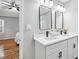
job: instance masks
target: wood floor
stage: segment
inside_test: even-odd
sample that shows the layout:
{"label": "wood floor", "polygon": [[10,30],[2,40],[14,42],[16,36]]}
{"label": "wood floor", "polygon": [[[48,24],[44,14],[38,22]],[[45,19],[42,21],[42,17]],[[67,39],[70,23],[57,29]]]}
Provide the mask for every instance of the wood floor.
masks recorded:
{"label": "wood floor", "polygon": [[5,40],[0,40],[0,46],[1,44],[4,48],[4,59],[19,59],[19,46],[17,46],[15,41],[13,40],[15,39],[9,39]]}

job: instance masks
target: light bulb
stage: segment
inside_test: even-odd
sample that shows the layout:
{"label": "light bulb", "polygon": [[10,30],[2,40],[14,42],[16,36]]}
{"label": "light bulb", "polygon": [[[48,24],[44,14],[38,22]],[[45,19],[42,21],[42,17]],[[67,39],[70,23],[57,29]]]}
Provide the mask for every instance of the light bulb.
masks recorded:
{"label": "light bulb", "polygon": [[57,5],[56,8],[56,10],[60,10],[61,9],[60,5]]}
{"label": "light bulb", "polygon": [[53,5],[53,1],[49,1],[49,6],[52,7]]}
{"label": "light bulb", "polygon": [[44,5],[44,0],[40,0],[40,5]]}
{"label": "light bulb", "polygon": [[66,10],[66,8],[63,8],[63,12],[67,11]]}
{"label": "light bulb", "polygon": [[50,5],[49,4],[49,0],[46,0],[45,3],[46,6]]}
{"label": "light bulb", "polygon": [[43,5],[48,7],[52,7],[53,5],[53,1],[45,0],[40,0],[40,5]]}
{"label": "light bulb", "polygon": [[67,10],[63,7],[59,5],[58,4],[55,8],[56,12],[57,11],[63,12]]}

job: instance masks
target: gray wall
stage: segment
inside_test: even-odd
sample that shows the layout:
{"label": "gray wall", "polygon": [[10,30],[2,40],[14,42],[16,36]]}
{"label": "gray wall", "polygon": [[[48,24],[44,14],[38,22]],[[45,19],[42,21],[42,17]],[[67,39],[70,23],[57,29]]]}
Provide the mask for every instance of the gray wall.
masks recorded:
{"label": "gray wall", "polygon": [[68,27],[69,32],[78,32],[78,0],[71,0],[70,2],[65,5],[66,11],[64,14],[64,26]]}
{"label": "gray wall", "polygon": [[0,17],[0,19],[3,19],[4,21],[4,33],[0,33],[0,38],[14,38],[17,31],[18,33],[19,29],[19,18],[9,17]]}

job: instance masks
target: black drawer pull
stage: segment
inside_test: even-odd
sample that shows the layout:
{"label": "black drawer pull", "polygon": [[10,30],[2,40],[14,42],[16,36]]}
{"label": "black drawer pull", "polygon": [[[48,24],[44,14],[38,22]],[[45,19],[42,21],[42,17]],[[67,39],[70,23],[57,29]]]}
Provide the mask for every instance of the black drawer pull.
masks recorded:
{"label": "black drawer pull", "polygon": [[77,59],[78,59],[78,57],[74,58]]}
{"label": "black drawer pull", "polygon": [[76,48],[76,44],[73,44],[73,48]]}
{"label": "black drawer pull", "polygon": [[59,59],[62,58],[62,52],[59,52]]}

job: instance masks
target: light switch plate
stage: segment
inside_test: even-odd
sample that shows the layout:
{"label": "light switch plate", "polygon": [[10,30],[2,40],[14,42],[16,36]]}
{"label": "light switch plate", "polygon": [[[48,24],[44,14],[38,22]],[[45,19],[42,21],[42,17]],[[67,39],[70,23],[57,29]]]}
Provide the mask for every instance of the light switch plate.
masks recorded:
{"label": "light switch plate", "polygon": [[30,31],[31,29],[31,25],[30,24],[26,24],[25,27],[25,31]]}

